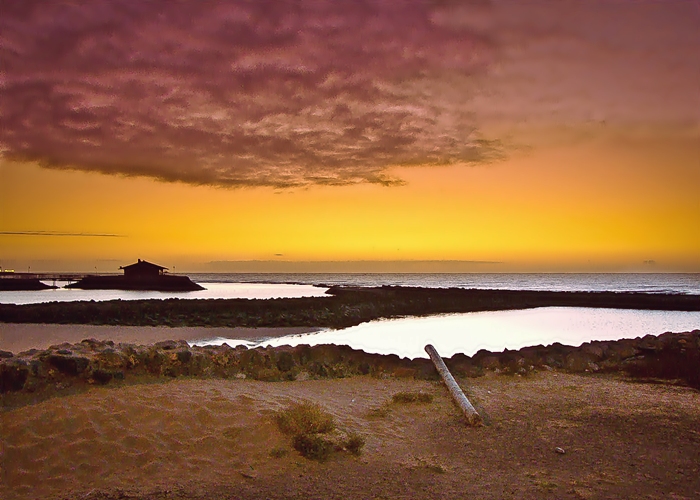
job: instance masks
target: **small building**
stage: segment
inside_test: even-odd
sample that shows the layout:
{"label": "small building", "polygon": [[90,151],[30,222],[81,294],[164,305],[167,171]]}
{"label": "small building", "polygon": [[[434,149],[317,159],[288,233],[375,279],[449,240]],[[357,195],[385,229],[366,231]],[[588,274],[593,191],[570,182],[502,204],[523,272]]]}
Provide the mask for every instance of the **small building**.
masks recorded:
{"label": "small building", "polygon": [[119,269],[123,270],[125,278],[133,278],[137,279],[150,278],[156,278],[163,275],[167,268],[143,260],[139,259],[137,263],[121,267]]}

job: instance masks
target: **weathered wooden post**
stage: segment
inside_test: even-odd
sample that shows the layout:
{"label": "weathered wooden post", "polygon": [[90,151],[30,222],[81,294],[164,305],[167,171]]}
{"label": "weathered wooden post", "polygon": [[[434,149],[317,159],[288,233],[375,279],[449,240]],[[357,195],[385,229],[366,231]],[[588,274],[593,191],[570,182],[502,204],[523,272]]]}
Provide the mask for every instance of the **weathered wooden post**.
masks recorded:
{"label": "weathered wooden post", "polygon": [[469,401],[449,371],[444,362],[432,345],[429,344],[425,346],[425,350],[429,356],[443,380],[453,399],[464,414],[470,426],[478,426],[483,424],[481,417]]}

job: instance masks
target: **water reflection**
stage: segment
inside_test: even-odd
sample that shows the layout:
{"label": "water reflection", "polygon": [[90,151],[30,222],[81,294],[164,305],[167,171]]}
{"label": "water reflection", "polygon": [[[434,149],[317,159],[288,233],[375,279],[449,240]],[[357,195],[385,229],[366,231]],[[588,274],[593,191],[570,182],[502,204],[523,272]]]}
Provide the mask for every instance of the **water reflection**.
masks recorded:
{"label": "water reflection", "polygon": [[[700,329],[700,312],[654,311],[584,308],[547,307],[523,310],[497,311],[375,321],[341,330],[331,330],[308,334],[271,339],[256,345],[269,346],[309,344],[343,344],[372,353],[395,354],[411,358],[427,356],[423,349],[426,344],[432,343],[443,357],[449,357],[456,353],[474,354],[480,349],[499,351],[541,344],[547,345],[556,342],[577,346],[584,342],[592,340],[612,340],[642,336],[649,334],[657,335],[669,331],[680,332]],[[198,345],[228,343],[235,346],[243,342],[221,338],[198,343]]]}

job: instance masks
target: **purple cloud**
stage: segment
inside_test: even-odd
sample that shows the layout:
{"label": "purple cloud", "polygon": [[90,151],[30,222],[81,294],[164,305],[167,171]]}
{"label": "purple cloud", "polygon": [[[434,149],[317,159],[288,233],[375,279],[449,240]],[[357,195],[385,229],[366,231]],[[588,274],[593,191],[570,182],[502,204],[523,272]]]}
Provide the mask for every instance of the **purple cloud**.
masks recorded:
{"label": "purple cloud", "polygon": [[481,139],[468,102],[473,76],[483,73],[493,57],[494,43],[490,36],[490,7],[488,2],[405,0],[238,0],[234,1],[112,0],[59,1],[5,0],[0,21],[0,54],[5,68],[0,79],[0,150],[7,159],[38,162],[47,167],[81,169],[112,174],[151,176],[163,180],[215,185],[288,187],[313,184],[393,183],[386,170],[396,165],[486,162],[502,154],[497,143]]}

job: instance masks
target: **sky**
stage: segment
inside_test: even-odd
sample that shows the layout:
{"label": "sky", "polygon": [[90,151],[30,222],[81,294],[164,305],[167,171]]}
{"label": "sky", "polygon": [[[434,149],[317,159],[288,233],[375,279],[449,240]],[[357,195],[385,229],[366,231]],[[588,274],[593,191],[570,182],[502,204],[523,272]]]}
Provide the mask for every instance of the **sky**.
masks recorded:
{"label": "sky", "polygon": [[267,271],[602,272],[619,271],[700,272],[700,3],[696,0],[143,0],[4,0],[0,22],[0,267],[20,271],[114,271],[140,257],[178,271]]}

